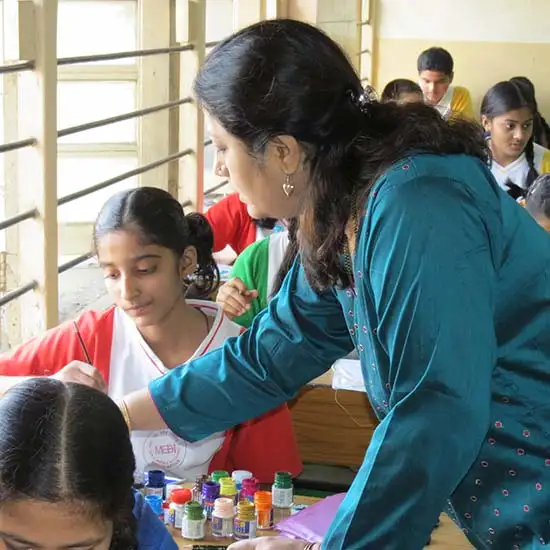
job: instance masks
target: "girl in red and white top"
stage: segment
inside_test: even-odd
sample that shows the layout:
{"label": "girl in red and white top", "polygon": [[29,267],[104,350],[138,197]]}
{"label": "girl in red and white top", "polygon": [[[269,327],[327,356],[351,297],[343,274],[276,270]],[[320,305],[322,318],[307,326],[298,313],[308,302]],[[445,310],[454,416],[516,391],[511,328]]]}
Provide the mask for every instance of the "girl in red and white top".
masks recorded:
{"label": "girl in red and white top", "polygon": [[[142,388],[171,369],[221,346],[226,338],[239,335],[242,328],[230,321],[215,303],[184,298],[190,284],[201,296],[208,296],[218,284],[219,274],[212,256],[213,235],[209,225],[202,215],[194,213],[185,215],[181,206],[170,194],[159,189],[143,187],[120,193],[109,199],[100,212],[94,228],[94,245],[107,287],[115,305],[105,311],[87,311],[74,321],[65,323],[24,344],[9,355],[0,356],[0,395],[24,377],[35,376],[50,376],[66,381],[79,382],[104,390],[115,400]],[[257,419],[243,423],[228,431],[211,435],[199,441],[184,441],[168,430],[131,433],[138,475],[150,469],[161,469],[168,475],[187,480],[216,469],[252,471],[261,482],[271,482],[276,470],[287,470],[296,475],[301,471],[301,462],[294,437],[290,413],[285,405]]]}

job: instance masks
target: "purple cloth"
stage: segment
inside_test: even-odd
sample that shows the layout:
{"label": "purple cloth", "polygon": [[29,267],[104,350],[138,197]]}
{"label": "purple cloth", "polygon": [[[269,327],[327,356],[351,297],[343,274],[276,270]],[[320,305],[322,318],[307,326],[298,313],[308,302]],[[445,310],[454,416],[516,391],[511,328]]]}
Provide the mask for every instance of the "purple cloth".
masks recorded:
{"label": "purple cloth", "polygon": [[275,527],[280,532],[282,536],[299,539],[313,543],[322,541],[326,533],[336,514],[336,512],[345,496],[345,492],[328,497],[289,517],[279,522]]}

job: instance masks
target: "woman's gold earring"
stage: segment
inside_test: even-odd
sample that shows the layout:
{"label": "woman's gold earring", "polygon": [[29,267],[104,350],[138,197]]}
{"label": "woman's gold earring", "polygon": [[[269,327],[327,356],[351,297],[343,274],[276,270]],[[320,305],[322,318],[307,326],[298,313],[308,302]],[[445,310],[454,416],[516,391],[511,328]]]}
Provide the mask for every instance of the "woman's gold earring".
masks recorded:
{"label": "woman's gold earring", "polygon": [[285,182],[282,187],[285,194],[288,199],[293,193],[295,188],[291,181],[291,177],[290,175],[286,175]]}

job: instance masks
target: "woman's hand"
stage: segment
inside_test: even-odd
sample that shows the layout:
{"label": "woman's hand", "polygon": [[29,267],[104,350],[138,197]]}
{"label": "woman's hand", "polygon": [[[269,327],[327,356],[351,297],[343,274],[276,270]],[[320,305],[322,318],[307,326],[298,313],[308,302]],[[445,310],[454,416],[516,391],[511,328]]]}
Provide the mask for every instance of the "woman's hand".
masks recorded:
{"label": "woman's hand", "polygon": [[221,287],[218,292],[216,300],[226,315],[232,320],[245,313],[251,308],[250,303],[259,296],[257,290],[249,290],[241,279],[236,277],[231,279]]}
{"label": "woman's hand", "polygon": [[65,382],[69,382],[82,384],[94,388],[107,394],[107,386],[100,372],[92,365],[79,361],[72,361],[55,374],[50,377]]}
{"label": "woman's hand", "polygon": [[[232,544],[228,547],[228,550],[303,550],[307,548],[310,548],[306,542],[300,540],[288,539],[281,537],[263,537],[255,539],[242,541]],[[317,544],[313,546],[312,550],[320,550],[320,546]]]}

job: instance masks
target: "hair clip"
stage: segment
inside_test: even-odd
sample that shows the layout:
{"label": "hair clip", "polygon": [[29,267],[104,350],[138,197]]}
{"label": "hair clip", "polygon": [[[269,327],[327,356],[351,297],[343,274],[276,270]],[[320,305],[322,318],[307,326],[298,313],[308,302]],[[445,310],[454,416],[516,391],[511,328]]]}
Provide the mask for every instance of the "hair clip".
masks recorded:
{"label": "hair clip", "polygon": [[367,112],[366,111],[369,105],[375,103],[379,101],[378,95],[375,89],[371,85],[367,85],[360,94],[353,90],[349,90],[348,94],[353,104],[357,107],[363,112]]}

